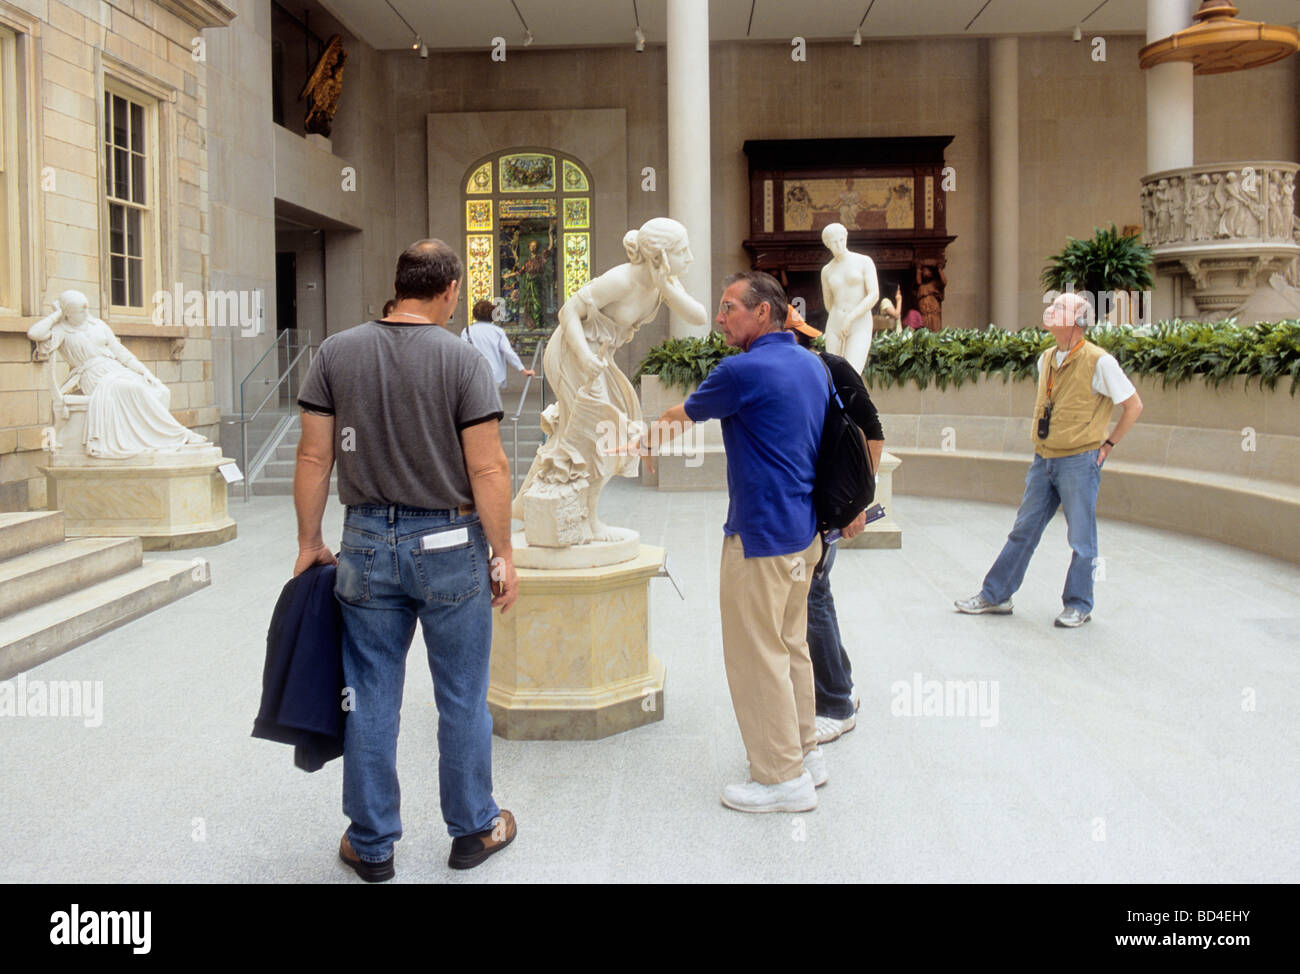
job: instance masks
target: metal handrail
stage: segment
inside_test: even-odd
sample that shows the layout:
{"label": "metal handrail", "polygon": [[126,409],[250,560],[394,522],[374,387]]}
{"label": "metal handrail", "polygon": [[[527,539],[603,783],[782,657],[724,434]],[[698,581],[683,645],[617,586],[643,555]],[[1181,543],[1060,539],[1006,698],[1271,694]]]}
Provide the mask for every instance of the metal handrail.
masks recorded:
{"label": "metal handrail", "polygon": [[[516,489],[519,475],[518,438],[518,425],[534,376],[528,376],[521,394],[517,409],[511,417],[513,442],[512,453],[513,462],[511,470],[512,474],[512,496]],[[529,369],[534,372],[539,381],[540,396],[539,403],[539,413],[545,409],[545,384],[544,361],[545,340],[540,340],[535,349]]]}
{"label": "metal handrail", "polygon": [[[258,462],[266,447],[259,451],[259,456],[254,458],[251,464],[248,458],[248,425],[257,418],[270,400],[278,394],[281,386],[287,382],[291,385],[296,366],[304,355],[308,355],[308,367],[310,367],[316,346],[309,343],[302,346],[290,360],[265,397],[251,415],[241,416],[241,460],[244,470],[244,501],[249,501],[252,481],[260,469]],[[283,431],[279,426],[268,440],[267,445],[277,442]]]}
{"label": "metal handrail", "polygon": [[240,383],[240,396],[241,418],[244,413],[244,399],[246,383],[253,377],[267,357],[278,350],[283,341],[286,351],[290,345],[290,338],[298,333],[296,329],[284,329],[277,336],[273,344],[265,350]]}

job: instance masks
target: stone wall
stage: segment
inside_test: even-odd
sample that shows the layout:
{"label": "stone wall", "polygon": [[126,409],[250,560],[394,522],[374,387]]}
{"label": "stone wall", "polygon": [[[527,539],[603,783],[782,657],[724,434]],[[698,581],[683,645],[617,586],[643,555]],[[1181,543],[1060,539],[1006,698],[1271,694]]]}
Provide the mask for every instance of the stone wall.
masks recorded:
{"label": "stone wall", "polygon": [[[145,294],[146,312],[138,317],[109,316],[107,232],[103,227],[103,91],[106,77],[140,92],[145,99],[157,99],[159,262],[154,288],[205,289],[209,255],[206,132],[208,126],[205,65],[195,54],[200,22],[224,19],[222,5],[196,1],[166,4],[147,0],[6,0],[0,4],[0,21],[21,37],[18,72],[33,88],[19,107],[18,151],[27,175],[18,191],[29,218],[21,239],[6,243],[21,248],[29,260],[20,316],[0,319],[0,511],[45,507],[45,482],[37,469],[49,456],[40,449],[44,429],[53,422],[46,366],[34,362],[25,330],[51,310],[50,301],[67,288],[85,292],[92,313],[107,320],[124,344],[170,388],[172,411],[177,420],[211,438],[217,435],[219,413],[214,401],[211,336],[207,327],[157,329],[150,319],[152,294]],[[189,21],[171,11],[189,11]]]}

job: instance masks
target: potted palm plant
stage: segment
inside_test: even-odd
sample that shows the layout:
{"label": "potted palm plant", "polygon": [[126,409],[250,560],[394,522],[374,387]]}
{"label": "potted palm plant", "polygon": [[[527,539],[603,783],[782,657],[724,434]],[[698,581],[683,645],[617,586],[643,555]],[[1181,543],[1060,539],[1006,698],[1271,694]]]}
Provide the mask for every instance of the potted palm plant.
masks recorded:
{"label": "potted palm plant", "polygon": [[[1096,227],[1092,239],[1083,240],[1067,237],[1067,245],[1060,253],[1050,256],[1040,276],[1041,283],[1049,290],[1087,292],[1098,302],[1098,311],[1120,309],[1121,321],[1110,320],[1111,314],[1105,315],[1109,324],[1132,323],[1132,301],[1113,299],[1119,293],[1147,291],[1152,285],[1152,252],[1137,235],[1121,235],[1113,223],[1107,231]],[[1111,300],[1103,303],[1099,299],[1103,293],[1109,293]]]}

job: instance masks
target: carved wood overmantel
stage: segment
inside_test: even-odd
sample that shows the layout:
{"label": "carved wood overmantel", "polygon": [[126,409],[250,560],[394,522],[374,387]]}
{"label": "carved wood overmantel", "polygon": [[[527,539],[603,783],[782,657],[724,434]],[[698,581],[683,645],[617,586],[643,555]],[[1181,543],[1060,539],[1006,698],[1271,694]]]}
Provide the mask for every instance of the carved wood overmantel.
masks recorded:
{"label": "carved wood overmantel", "polygon": [[921,303],[935,310],[925,314],[929,327],[938,328],[939,314],[934,298],[941,302],[947,246],[957,238],[947,233],[944,152],[953,136],[803,140],[749,140],[743,146],[749,162],[750,230],[744,246],[753,267],[775,275],[794,297],[804,297],[812,324],[824,318],[818,272],[831,257],[820,236],[825,226],[838,222],[848,229],[848,249],[871,257],[881,274],[881,297],[893,297],[893,285],[902,288],[904,309],[917,308],[918,288],[923,288]]}

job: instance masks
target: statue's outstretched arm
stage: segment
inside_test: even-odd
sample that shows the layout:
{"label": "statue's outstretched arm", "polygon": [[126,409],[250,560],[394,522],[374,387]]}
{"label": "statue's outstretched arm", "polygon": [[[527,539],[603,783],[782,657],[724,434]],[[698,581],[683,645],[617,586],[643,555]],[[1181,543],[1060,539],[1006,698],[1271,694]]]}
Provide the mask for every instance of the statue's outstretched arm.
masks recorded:
{"label": "statue's outstretched arm", "polygon": [[[51,340],[54,325],[62,318],[62,310],[56,301],[55,310],[31,326],[27,332],[27,336],[32,342],[40,344]],[[50,347],[49,352],[60,343],[56,339],[54,344]]]}

